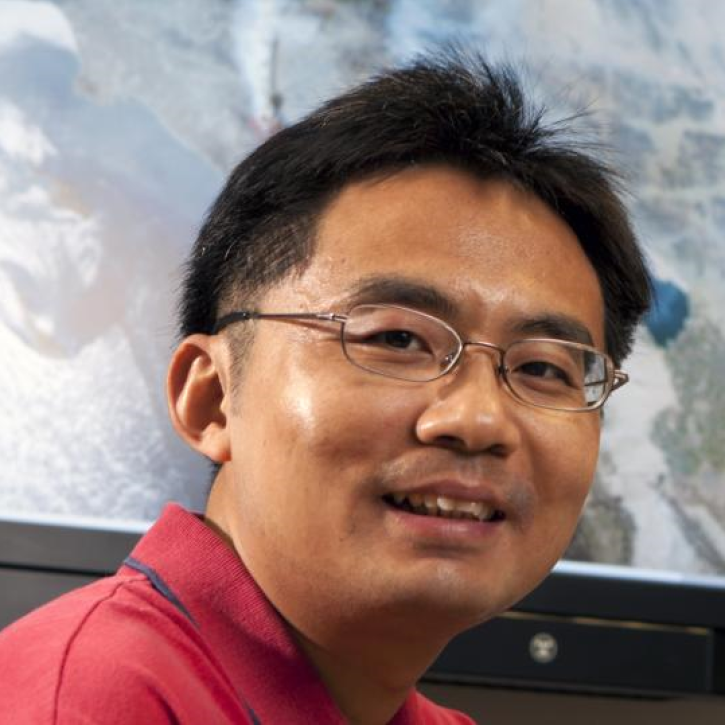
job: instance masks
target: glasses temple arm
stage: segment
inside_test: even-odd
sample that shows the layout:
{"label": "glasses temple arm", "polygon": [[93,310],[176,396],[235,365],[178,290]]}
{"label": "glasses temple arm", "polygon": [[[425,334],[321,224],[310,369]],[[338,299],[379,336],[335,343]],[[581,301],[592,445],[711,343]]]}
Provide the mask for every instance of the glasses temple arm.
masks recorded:
{"label": "glasses temple arm", "polygon": [[252,319],[305,319],[327,321],[342,322],[346,321],[347,316],[334,313],[264,313],[248,310],[244,310],[229,313],[220,318],[216,323],[213,329],[213,334],[216,334],[229,325],[241,321],[248,321]]}

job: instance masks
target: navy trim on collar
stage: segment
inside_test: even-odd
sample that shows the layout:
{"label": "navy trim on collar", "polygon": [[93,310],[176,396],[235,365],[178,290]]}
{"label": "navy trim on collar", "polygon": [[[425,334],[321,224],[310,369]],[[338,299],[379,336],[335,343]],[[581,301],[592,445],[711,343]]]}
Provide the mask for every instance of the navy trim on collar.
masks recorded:
{"label": "navy trim on collar", "polygon": [[[127,566],[145,575],[155,590],[171,603],[198,628],[197,624],[189,612],[183,604],[155,570],[142,562],[129,555],[123,563]],[[261,722],[256,714],[246,702],[244,704],[252,721],[253,725],[261,725]]]}
{"label": "navy trim on collar", "polygon": [[123,563],[127,566],[145,575],[155,590],[171,603],[198,628],[197,624],[192,616],[183,604],[155,570],[145,564],[130,556],[128,556]]}

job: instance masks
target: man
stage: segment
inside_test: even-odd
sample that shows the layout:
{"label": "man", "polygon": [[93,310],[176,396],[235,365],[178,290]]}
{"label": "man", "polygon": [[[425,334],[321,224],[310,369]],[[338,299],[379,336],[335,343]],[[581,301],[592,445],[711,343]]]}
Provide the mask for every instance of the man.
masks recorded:
{"label": "man", "polygon": [[649,298],[649,276],[608,169],[575,146],[568,128],[547,128],[526,100],[512,71],[450,53],[380,75],[271,138],[236,168],[209,214],[188,263],[181,309],[182,338],[167,375],[169,407],[178,434],[218,467],[204,517],[170,506],[115,576],[58,600],[8,629],[0,639],[1,698],[12,722],[351,723],[464,723],[470,719],[434,705],[415,692],[414,685],[452,636],[505,610],[538,584],[565,551],[595,472],[603,402],[627,377],[619,369]]}

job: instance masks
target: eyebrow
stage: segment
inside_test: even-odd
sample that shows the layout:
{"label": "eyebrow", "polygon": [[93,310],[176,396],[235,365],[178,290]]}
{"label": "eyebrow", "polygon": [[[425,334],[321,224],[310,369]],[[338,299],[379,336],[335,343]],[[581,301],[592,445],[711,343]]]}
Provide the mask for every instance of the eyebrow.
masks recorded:
{"label": "eyebrow", "polygon": [[[361,279],[343,301],[351,307],[362,304],[394,304],[420,309],[448,320],[454,319],[459,313],[459,306],[448,296],[437,288],[411,278],[400,276],[377,275]],[[580,321],[570,316],[557,313],[547,313],[537,316],[523,319],[513,324],[512,333],[526,337],[538,336],[577,342],[593,346],[594,340],[588,328]]]}
{"label": "eyebrow", "polygon": [[370,303],[395,304],[421,309],[448,319],[455,317],[458,307],[452,299],[435,287],[402,276],[372,276],[361,280],[344,299],[351,306]]}
{"label": "eyebrow", "polygon": [[541,336],[581,343],[594,346],[594,340],[588,328],[582,323],[576,319],[567,315],[552,313],[542,315],[532,318],[527,318],[517,323],[513,326],[514,333],[526,336]]}

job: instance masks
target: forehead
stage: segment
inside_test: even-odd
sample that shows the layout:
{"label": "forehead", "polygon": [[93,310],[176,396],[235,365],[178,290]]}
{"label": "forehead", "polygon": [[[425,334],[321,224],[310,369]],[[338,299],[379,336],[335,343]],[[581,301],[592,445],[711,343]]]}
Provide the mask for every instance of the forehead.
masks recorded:
{"label": "forehead", "polygon": [[[346,186],[321,215],[317,230],[315,254],[307,270],[291,285],[281,285],[280,293],[294,297],[286,303],[338,309],[352,301],[376,301],[358,298],[361,290],[385,290],[385,280],[406,280],[439,293],[449,304],[448,316],[478,327],[505,333],[505,327],[520,327],[522,320],[549,315],[569,317],[587,328],[596,344],[603,345],[603,305],[598,277],[570,227],[539,198],[502,180],[482,180],[450,167],[422,167]],[[393,295],[402,287],[393,283],[387,286]]]}

